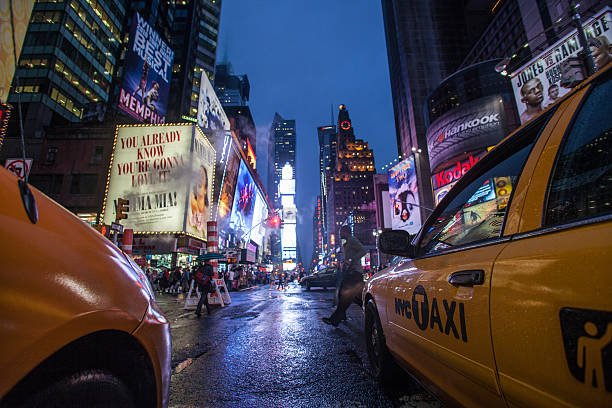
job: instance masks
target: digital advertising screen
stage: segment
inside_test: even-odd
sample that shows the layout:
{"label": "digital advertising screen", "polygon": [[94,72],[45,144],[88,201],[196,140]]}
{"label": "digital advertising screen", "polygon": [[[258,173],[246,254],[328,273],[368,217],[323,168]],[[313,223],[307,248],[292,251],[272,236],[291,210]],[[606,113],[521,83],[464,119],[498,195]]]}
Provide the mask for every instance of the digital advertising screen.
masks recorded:
{"label": "digital advertising screen", "polygon": [[242,241],[249,242],[250,229],[253,224],[253,219],[257,188],[253,179],[244,161],[241,160],[237,179],[236,186],[230,219],[230,228],[234,230]]}
{"label": "digital advertising screen", "polygon": [[158,124],[165,123],[166,113],[174,55],[174,51],[163,41],[159,35],[138,12],[134,12],[128,45],[126,50],[124,68],[119,100],[119,108],[138,121],[145,123]]}
{"label": "digital advertising screen", "polygon": [[[426,134],[431,173],[439,173],[443,169],[456,165],[457,161],[469,154],[473,154],[485,150],[490,146],[494,146],[506,136],[506,121],[504,103],[501,95],[493,95],[474,100],[455,108],[436,119],[428,128]],[[442,174],[438,174],[439,181],[434,189],[456,180],[442,180]]]}
{"label": "digital advertising screen", "polygon": [[103,209],[103,223],[108,224],[114,223],[116,216],[117,202],[119,198],[130,200],[128,218],[121,221],[122,225],[137,232],[189,232],[203,239],[207,238],[206,223],[210,218],[210,199],[212,195],[213,185],[212,179],[215,161],[215,150],[201,131],[193,124],[185,125],[119,125],[116,132],[115,147],[110,165],[107,189]]}
{"label": "digital advertising screen", "polygon": [[222,176],[222,187],[219,199],[218,214],[218,223],[228,222],[232,207],[237,178],[241,161],[238,153],[234,149],[230,149],[224,163],[220,163],[220,165],[225,166],[225,170]]}
{"label": "digital advertising screen", "polygon": [[230,123],[209,79],[208,78],[204,69],[201,74],[197,116],[198,124],[202,129],[225,130],[230,130]]}
{"label": "digital advertising screen", "polygon": [[[562,84],[562,77],[563,71],[562,64],[570,58],[576,57],[582,49],[579,43],[577,31],[574,30],[545,51],[511,74],[511,82],[516,104],[520,118],[521,124],[528,121],[544,109],[555,102],[569,92],[576,83]],[[600,11],[592,18],[583,23],[584,28],[591,53],[595,56],[594,61],[597,69],[611,57],[612,51],[609,44],[612,43],[612,12],[609,6]]]}
{"label": "digital advertising screen", "polygon": [[252,226],[252,230],[250,235],[250,239],[258,245],[261,246],[266,232],[265,227],[266,229],[265,221],[268,216],[268,209],[267,204],[263,196],[259,190],[257,190],[256,199],[254,206]]}
{"label": "digital advertising screen", "polygon": [[401,229],[405,230],[411,234],[416,234],[419,230],[421,226],[421,220],[418,195],[417,179],[414,162],[414,157],[411,156],[390,168],[388,175],[389,179],[389,196],[391,208],[391,219],[392,229],[397,230]]}

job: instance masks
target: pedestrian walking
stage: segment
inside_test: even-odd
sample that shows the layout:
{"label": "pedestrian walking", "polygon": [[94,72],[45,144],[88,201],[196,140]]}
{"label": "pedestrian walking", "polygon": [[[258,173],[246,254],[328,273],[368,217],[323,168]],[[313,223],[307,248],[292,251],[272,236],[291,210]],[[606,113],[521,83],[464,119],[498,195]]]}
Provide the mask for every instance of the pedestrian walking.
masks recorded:
{"label": "pedestrian walking", "polygon": [[195,314],[199,317],[201,316],[202,305],[206,305],[207,314],[210,315],[210,307],[208,301],[208,294],[212,292],[213,288],[213,281],[212,281],[214,272],[211,264],[208,261],[203,265],[195,272],[194,277],[200,293],[200,299],[196,308]]}
{"label": "pedestrian walking", "polygon": [[362,276],[361,258],[367,253],[358,239],[352,236],[350,227],[347,225],[341,227],[340,232],[341,239],[345,240],[342,248],[344,256],[344,261],[342,265],[342,280],[339,293],[338,305],[334,313],[329,317],[323,317],[323,322],[337,327],[341,320],[346,318],[345,312],[354,300],[359,306],[361,303],[361,295],[364,284]]}
{"label": "pedestrian walking", "polygon": [[173,294],[178,294],[181,283],[182,275],[182,268],[180,267],[176,267],[172,272],[170,280],[170,293]]}

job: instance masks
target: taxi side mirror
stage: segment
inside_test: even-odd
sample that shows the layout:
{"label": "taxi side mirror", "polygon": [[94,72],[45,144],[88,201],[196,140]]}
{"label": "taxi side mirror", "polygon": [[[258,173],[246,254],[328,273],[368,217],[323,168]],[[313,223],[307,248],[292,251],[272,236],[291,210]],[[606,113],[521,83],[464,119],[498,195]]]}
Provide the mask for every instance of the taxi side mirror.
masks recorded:
{"label": "taxi side mirror", "polygon": [[413,236],[404,230],[383,231],[379,238],[379,249],[386,254],[395,255],[411,258],[416,257],[416,248],[411,243]]}

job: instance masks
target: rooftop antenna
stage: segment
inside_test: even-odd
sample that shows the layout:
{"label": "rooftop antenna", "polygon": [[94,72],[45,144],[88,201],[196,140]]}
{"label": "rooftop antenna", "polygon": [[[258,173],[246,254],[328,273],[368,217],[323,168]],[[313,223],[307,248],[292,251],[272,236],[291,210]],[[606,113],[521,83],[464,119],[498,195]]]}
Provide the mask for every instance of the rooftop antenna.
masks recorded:
{"label": "rooftop antenna", "polygon": [[333,103],[331,103],[330,106],[330,116],[331,120],[330,125],[334,126],[334,122],[333,107]]}

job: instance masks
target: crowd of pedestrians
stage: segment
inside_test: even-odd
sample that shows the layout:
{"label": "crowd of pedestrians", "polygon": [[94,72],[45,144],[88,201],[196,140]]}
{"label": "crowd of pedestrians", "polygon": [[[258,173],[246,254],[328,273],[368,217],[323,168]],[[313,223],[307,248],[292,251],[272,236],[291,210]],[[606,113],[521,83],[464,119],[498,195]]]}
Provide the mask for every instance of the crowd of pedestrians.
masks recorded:
{"label": "crowd of pedestrians", "polygon": [[[172,295],[177,295],[181,293],[186,293],[190,290],[191,281],[200,265],[196,264],[191,267],[181,267],[171,268],[163,267],[146,269],[146,275],[155,291],[159,293],[164,293]],[[253,267],[244,265],[229,265],[224,271],[219,271],[219,278],[223,278],[228,291],[233,291],[261,284],[266,284],[272,281],[279,282],[278,277],[273,273],[261,271]]]}

